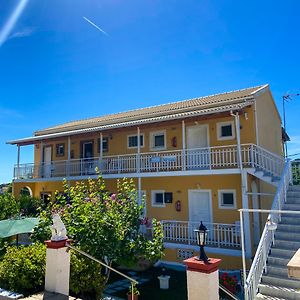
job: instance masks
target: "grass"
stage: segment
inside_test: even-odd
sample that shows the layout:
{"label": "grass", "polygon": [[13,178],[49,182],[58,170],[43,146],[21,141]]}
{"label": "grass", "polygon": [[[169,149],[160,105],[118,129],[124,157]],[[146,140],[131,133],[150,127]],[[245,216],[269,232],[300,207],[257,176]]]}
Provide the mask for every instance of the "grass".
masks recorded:
{"label": "grass", "polygon": [[[167,269],[166,274],[170,276],[169,286],[169,290],[164,290],[160,289],[159,285],[159,281],[157,277],[161,275],[161,269],[152,267],[146,271],[141,272],[137,272],[139,278],[149,278],[150,280],[142,284],[138,284],[138,289],[140,293],[139,299],[144,300],[154,300],[152,299],[161,300],[183,300],[187,299],[186,271],[178,271]],[[127,299],[127,290],[113,294],[119,298]],[[111,282],[122,279],[123,278],[113,275],[110,281]]]}

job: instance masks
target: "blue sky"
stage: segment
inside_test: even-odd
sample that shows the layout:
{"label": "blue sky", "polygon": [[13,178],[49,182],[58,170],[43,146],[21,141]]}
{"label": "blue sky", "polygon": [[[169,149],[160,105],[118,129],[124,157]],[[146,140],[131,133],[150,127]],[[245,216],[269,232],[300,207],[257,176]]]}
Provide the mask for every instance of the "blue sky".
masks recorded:
{"label": "blue sky", "polygon": [[[229,0],[217,1],[187,0],[183,1],[159,0],[41,0],[37,1],[27,0],[27,4],[12,30],[0,47],[0,183],[10,181],[17,154],[16,147],[4,144],[8,140],[30,136],[36,130],[63,122],[152,105],[269,83],[280,112],[282,110],[281,97],[286,93],[300,93],[299,75],[300,69],[299,1],[233,1]],[[298,129],[298,121],[300,109],[300,96],[287,105],[288,131],[293,140],[289,147],[290,153],[300,152],[300,133]],[[15,8],[21,0],[0,1],[0,33]],[[31,147],[22,147],[21,162],[31,162],[33,158]],[[84,16],[96,24],[110,36],[104,34],[83,19]]]}

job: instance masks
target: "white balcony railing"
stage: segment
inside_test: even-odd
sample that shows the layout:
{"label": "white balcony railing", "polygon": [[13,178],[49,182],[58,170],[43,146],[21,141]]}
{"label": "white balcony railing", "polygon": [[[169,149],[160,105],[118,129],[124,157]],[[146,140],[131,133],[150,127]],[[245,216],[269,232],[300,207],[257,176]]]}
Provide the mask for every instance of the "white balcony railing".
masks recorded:
{"label": "white balcony railing", "polygon": [[[231,145],[227,146],[209,147],[197,149],[190,149],[132,154],[108,156],[103,156],[103,158],[76,159],[60,161],[53,161],[50,163],[32,164],[25,164],[15,165],[14,170],[14,179],[21,179],[62,177],[92,175],[96,175],[96,167],[101,174],[125,174],[141,172],[143,173],[197,170],[203,170],[233,168],[238,168],[238,154],[236,145]],[[251,144],[245,144],[241,146],[241,160],[244,167],[248,167],[259,168],[275,176],[280,176],[284,162],[283,158],[272,153],[258,146]]]}
{"label": "white balcony railing", "polygon": [[[240,225],[235,223],[231,224],[213,223],[204,223],[208,230],[207,245],[210,246],[224,248],[241,248],[240,237]],[[199,222],[180,221],[170,220],[163,220],[162,223],[163,226],[164,242],[173,243],[193,245],[197,245],[196,240],[196,235],[194,229],[199,229]]]}

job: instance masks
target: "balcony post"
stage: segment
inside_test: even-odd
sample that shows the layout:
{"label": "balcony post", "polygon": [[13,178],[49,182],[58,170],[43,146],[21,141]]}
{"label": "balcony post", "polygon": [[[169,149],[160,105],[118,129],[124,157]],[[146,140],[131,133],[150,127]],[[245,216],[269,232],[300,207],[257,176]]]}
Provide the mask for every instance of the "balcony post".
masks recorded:
{"label": "balcony post", "polygon": [[20,176],[20,146],[18,143],[17,148],[18,146],[17,155],[17,172],[16,176],[18,180]]}
{"label": "balcony post", "polygon": [[183,119],[182,121],[182,162],[181,160],[182,166],[182,170],[186,170],[186,138],[185,127],[185,123]]}
{"label": "balcony post", "polygon": [[99,170],[102,174],[103,170],[101,169],[103,169],[102,167],[103,157],[103,135],[101,131],[100,135],[100,139],[99,152]]}
{"label": "balcony post", "polygon": [[39,171],[40,173],[40,177],[44,177],[44,165],[43,167],[44,156],[43,141],[41,141],[40,144],[40,169],[39,167],[40,171]]}
{"label": "balcony post", "polygon": [[141,128],[137,127],[137,162],[136,169],[137,173],[140,173],[140,129]]}
{"label": "balcony post", "polygon": [[66,171],[68,172],[66,172],[67,174],[65,175],[70,176],[70,167],[71,151],[71,138],[72,137],[68,136],[68,151],[67,155],[68,153],[67,160],[67,167]]}

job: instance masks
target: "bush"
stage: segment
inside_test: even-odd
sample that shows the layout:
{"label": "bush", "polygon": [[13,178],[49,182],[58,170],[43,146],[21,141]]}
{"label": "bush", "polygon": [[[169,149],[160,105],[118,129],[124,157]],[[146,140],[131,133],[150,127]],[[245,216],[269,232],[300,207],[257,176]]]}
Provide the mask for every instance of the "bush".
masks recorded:
{"label": "bush", "polygon": [[[40,243],[39,243],[28,246],[22,246],[18,247],[14,246],[9,246],[0,263],[0,285],[1,287],[12,291],[21,293],[25,295],[29,295],[39,291],[43,290],[44,286],[45,271],[46,265],[46,246]],[[76,295],[85,295],[90,296],[91,299],[100,299],[103,291],[104,283],[102,280],[101,269],[100,265],[84,257],[83,256],[72,251],[71,258],[70,291]]]}
{"label": "bush", "polygon": [[18,201],[20,212],[20,214],[24,215],[30,217],[28,216],[34,217],[38,215],[39,213],[39,208],[41,205],[41,200],[39,200],[35,198],[33,198],[27,195],[22,195],[24,196],[20,196],[17,201]]}
{"label": "bush", "polygon": [[91,299],[101,299],[102,294],[104,286],[105,286],[105,282],[103,282],[103,277],[101,273],[101,265],[77,253],[72,251],[71,254],[71,266],[70,287],[70,291],[76,295],[80,296],[84,295],[85,296],[90,296]]}
{"label": "bush", "polygon": [[35,292],[42,290],[44,286],[45,265],[46,249],[45,245],[41,244],[34,244],[26,247],[24,246],[17,247],[15,246],[8,247],[5,255],[0,263],[0,286],[6,289],[21,293],[28,295]]}
{"label": "bush", "polygon": [[18,215],[19,213],[19,205],[15,198],[10,194],[8,193],[3,193],[5,194],[0,194],[0,220],[2,220],[14,217]]}

